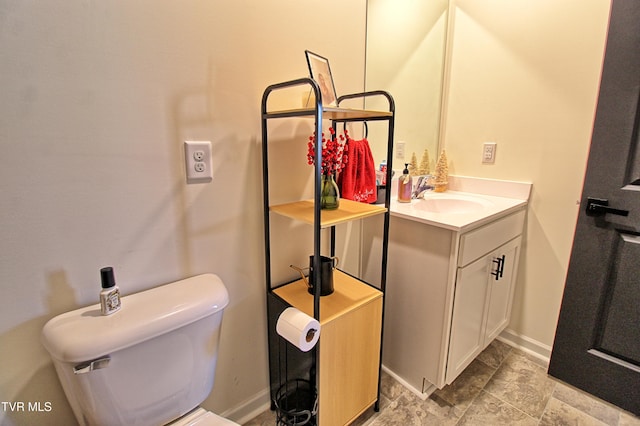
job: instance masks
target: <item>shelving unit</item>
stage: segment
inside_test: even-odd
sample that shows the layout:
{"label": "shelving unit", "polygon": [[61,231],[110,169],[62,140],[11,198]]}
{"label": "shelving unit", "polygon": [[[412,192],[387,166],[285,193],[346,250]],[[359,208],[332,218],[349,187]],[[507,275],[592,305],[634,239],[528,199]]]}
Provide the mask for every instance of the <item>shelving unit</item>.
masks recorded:
{"label": "shelving unit", "polygon": [[[381,96],[388,100],[389,111],[373,111],[339,107],[333,108],[323,107],[320,89],[314,81],[308,77],[267,86],[262,99],[262,142],[265,260],[269,346],[270,377],[272,409],[276,409],[276,396],[280,387],[291,379],[308,381],[315,385],[318,393],[318,412],[314,424],[331,425],[348,424],[373,404],[379,410],[382,327],[384,312],[384,295],[386,284],[387,248],[389,221],[390,190],[386,192],[384,205],[373,205],[342,199],[338,210],[320,210],[322,144],[315,146],[314,198],[271,206],[269,199],[269,164],[268,121],[275,119],[293,117],[306,117],[315,119],[315,134],[321,135],[323,120],[330,120],[334,129],[337,123],[375,121],[386,121],[388,125],[387,158],[387,182],[391,183],[395,107],[393,99],[386,91],[376,91],[351,94],[338,98],[338,105],[347,100]],[[286,283],[273,283],[271,269],[271,214],[275,214],[311,225],[313,232],[313,282],[320,282],[320,267],[322,229],[330,229],[330,256],[334,256],[336,225],[377,215],[384,215],[380,288],[375,287],[357,277],[336,269],[334,273],[334,293],[320,297],[320,286],[316,286],[313,296],[308,292],[306,283],[301,279]],[[317,319],[321,325],[320,343],[309,353],[304,353],[278,336],[275,330],[277,320],[281,312],[291,305]],[[267,111],[269,96],[274,92],[296,86],[309,86],[315,95],[316,104],[314,108]]]}

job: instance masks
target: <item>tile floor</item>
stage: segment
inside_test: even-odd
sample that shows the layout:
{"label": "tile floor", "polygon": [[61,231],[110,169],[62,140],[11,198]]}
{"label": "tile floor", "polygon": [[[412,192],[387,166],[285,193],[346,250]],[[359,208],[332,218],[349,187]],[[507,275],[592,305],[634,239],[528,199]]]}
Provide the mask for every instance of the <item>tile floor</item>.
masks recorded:
{"label": "tile floor", "polygon": [[[588,426],[604,425],[615,426],[640,426],[640,419],[609,404],[557,381],[546,374],[546,367],[532,357],[499,341],[495,341],[450,385],[435,392],[424,402],[385,373],[382,377],[380,412],[370,409],[354,422],[353,426],[464,425],[543,425],[556,426],[565,425]],[[275,424],[275,414],[268,410],[244,425],[248,426],[266,426]]]}

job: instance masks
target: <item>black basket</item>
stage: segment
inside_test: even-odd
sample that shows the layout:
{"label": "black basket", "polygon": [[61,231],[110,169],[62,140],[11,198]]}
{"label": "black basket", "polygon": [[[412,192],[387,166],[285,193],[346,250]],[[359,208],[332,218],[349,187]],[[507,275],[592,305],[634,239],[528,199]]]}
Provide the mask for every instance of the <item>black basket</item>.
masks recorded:
{"label": "black basket", "polygon": [[302,425],[316,425],[317,403],[317,393],[314,386],[309,381],[298,379],[289,381],[280,387],[276,393],[275,400],[277,419],[277,425],[295,426]]}

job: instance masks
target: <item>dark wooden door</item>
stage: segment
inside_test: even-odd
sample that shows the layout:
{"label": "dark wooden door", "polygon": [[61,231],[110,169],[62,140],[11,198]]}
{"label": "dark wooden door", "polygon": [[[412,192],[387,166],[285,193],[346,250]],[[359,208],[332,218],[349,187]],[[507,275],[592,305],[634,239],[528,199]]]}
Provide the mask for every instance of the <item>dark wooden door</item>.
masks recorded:
{"label": "dark wooden door", "polygon": [[613,0],[603,71],[585,183],[558,325],[549,368],[549,374],[640,416],[640,145],[638,129],[640,125],[640,0]]}

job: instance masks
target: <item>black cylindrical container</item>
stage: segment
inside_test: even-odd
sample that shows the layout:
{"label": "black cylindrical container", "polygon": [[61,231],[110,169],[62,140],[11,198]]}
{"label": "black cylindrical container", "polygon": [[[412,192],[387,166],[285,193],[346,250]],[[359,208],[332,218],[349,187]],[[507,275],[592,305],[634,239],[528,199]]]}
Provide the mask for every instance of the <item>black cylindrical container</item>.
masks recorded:
{"label": "black cylindrical container", "polygon": [[[326,296],[334,292],[333,271],[337,263],[337,259],[325,256],[320,256],[320,282],[321,287],[320,292],[320,296]],[[315,289],[313,266],[313,262],[314,256],[311,254],[309,264],[309,280],[310,286],[308,290],[310,294],[314,294]]]}

